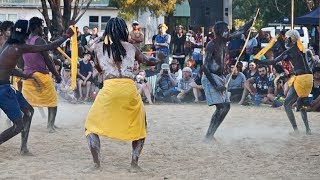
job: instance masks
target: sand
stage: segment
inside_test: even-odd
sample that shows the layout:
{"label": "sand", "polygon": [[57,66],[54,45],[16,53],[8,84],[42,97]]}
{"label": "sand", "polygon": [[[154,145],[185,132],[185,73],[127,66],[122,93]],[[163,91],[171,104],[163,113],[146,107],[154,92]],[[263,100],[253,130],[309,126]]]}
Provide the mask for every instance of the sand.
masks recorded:
{"label": "sand", "polygon": [[[208,142],[203,141],[214,107],[209,107],[205,104],[167,104],[145,105],[148,119],[148,134],[143,152],[140,159],[140,165],[144,171],[132,174],[128,171],[131,158],[131,143],[113,140],[106,138],[101,138],[102,147],[101,152],[103,167],[101,171],[90,173],[81,172],[92,164],[91,156],[84,135],[84,121],[90,106],[89,104],[74,105],[61,102],[59,106],[56,125],[60,127],[56,133],[48,133],[46,129],[47,120],[42,118],[36,108],[29,140],[29,149],[35,156],[24,157],[19,155],[20,141],[20,135],[1,145],[0,150],[0,179],[127,179],[320,179],[320,113],[309,113],[310,125],[314,135],[307,136],[300,115],[295,112],[300,133],[298,136],[291,136],[292,128],[283,110],[264,107],[249,107],[232,104],[230,112],[216,134],[216,141]],[[2,115],[0,126],[2,130],[4,120]]]}

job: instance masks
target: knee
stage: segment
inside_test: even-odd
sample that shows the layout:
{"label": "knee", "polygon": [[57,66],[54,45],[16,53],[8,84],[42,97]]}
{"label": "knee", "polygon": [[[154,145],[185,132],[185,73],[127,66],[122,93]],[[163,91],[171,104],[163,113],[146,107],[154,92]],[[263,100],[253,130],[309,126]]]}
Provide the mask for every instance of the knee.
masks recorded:
{"label": "knee", "polygon": [[22,119],[18,120],[18,121],[14,123],[14,127],[13,131],[16,133],[20,133],[23,129],[24,127],[22,121]]}

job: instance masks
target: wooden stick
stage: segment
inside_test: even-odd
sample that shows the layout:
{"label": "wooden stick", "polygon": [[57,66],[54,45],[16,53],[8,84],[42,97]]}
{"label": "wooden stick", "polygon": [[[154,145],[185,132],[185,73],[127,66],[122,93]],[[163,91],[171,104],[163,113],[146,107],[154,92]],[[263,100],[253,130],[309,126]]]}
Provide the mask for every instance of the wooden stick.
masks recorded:
{"label": "wooden stick", "polygon": [[204,56],[205,52],[204,54],[205,49],[204,44],[205,46],[204,39],[204,27],[201,27],[202,35],[202,52],[201,50],[202,58],[202,64],[204,64]]}
{"label": "wooden stick", "polygon": [[235,68],[233,69],[229,78],[228,79],[226,84],[225,85],[226,88],[228,88],[228,84],[229,84],[233,74],[234,74],[234,72],[240,59],[240,58],[242,55],[245,49],[248,42],[249,38],[251,34],[251,28],[254,24],[259,13],[260,9],[258,9],[253,21],[251,26],[249,30],[249,32],[244,45],[237,59],[235,64]]}

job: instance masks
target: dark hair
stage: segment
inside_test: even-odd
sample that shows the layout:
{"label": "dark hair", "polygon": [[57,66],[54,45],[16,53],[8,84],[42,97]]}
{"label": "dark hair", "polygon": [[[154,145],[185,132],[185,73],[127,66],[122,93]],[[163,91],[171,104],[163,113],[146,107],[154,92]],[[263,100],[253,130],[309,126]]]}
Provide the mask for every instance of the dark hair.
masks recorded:
{"label": "dark hair", "polygon": [[111,53],[115,62],[116,61],[121,62],[123,57],[127,55],[125,48],[122,46],[121,41],[127,42],[128,40],[128,34],[129,34],[127,26],[125,22],[122,18],[116,17],[115,18],[111,18],[107,23],[104,34],[104,38],[110,38],[107,43],[106,45],[106,41],[103,45],[103,53],[104,51],[104,54],[106,49],[109,57],[110,58]]}
{"label": "dark hair", "polygon": [[280,74],[285,72],[282,65],[278,64],[274,65],[273,68],[274,68],[276,72]]}
{"label": "dark hair", "polygon": [[225,30],[226,29],[228,28],[228,24],[222,21],[219,21],[215,23],[214,28],[215,36],[220,36],[221,38]]}
{"label": "dark hair", "polygon": [[260,65],[259,64],[258,69],[263,68],[265,68],[266,72],[268,69],[269,68],[265,65]]}
{"label": "dark hair", "polygon": [[26,39],[27,38],[29,34],[28,35],[29,25],[29,21],[27,20],[18,20],[14,25],[10,36],[8,40],[7,41],[8,44],[24,44]]}
{"label": "dark hair", "polygon": [[15,24],[11,21],[5,21],[1,23],[0,28],[0,32],[5,32],[9,27],[11,31],[12,29],[12,28],[14,25]]}
{"label": "dark hair", "polygon": [[313,43],[309,46],[312,46],[314,50],[315,54],[315,55],[319,55],[319,48],[318,44],[314,43]]}
{"label": "dark hair", "polygon": [[30,31],[34,31],[35,29],[40,27],[42,26],[44,21],[41,19],[37,17],[33,17],[29,20],[30,26],[29,24],[29,29]]}

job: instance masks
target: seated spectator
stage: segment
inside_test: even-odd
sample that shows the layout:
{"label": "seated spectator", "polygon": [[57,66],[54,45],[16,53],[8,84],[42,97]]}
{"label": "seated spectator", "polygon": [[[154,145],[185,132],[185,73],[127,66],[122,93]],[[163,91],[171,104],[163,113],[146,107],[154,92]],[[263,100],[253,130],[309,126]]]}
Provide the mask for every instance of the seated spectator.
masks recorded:
{"label": "seated spectator", "polygon": [[199,102],[199,98],[201,98],[201,100],[205,100],[205,95],[202,85],[201,81],[202,75],[202,70],[200,69],[199,73],[198,73],[193,82],[192,82],[188,85],[191,86],[193,91],[194,98],[195,98],[194,102],[196,103]]}
{"label": "seated spectator", "polygon": [[158,74],[159,72],[156,68],[156,66],[148,66],[146,70],[145,69],[146,77],[148,77],[153,76]]}
{"label": "seated spectator", "polygon": [[177,90],[175,88],[176,84],[177,86],[177,81],[174,79],[175,75],[171,73],[170,74],[170,69],[169,64],[165,63],[161,65],[161,69],[159,74],[158,75],[156,83],[156,99],[161,100],[169,100],[170,97],[177,94]]}
{"label": "seated spectator", "polygon": [[[93,81],[92,75],[93,71],[93,68],[91,63],[89,62],[91,58],[91,54],[90,53],[86,53],[84,56],[83,60],[79,62],[78,77],[78,84],[79,96],[79,100],[82,100],[87,101],[89,98],[89,96],[91,85]],[[83,98],[82,86],[86,86],[86,94],[85,98]]]}
{"label": "seated spectator", "polygon": [[138,61],[134,61],[134,63],[133,72],[134,76],[138,75],[140,71],[140,65]]}
{"label": "seated spectator", "polygon": [[151,97],[152,89],[151,85],[146,79],[146,74],[144,70],[141,70],[137,76],[136,76],[135,80],[137,89],[138,89],[138,91],[141,96],[145,96],[146,97],[149,104],[153,104]]}
{"label": "seated spectator", "polygon": [[320,112],[320,67],[315,67],[313,70],[313,75],[314,79],[313,86],[311,94],[312,94],[312,98],[311,105],[310,107],[312,111],[315,111]]}
{"label": "seated spectator", "polygon": [[175,75],[175,78],[178,82],[182,77],[182,71],[179,67],[179,63],[177,59],[173,59],[171,62],[170,67],[170,72]]}
{"label": "seated spectator", "polygon": [[177,89],[179,93],[177,96],[178,103],[179,103],[188,96],[190,97],[193,96],[192,92],[192,88],[189,84],[193,82],[192,76],[192,72],[191,68],[187,67],[186,67],[182,69],[183,74],[182,77],[178,82],[178,87]]}
{"label": "seated spectator", "polygon": [[192,69],[192,78],[194,79],[197,75],[199,72],[199,71],[196,67],[195,69],[196,64],[194,60],[192,59],[188,59],[186,63],[186,66]]}
{"label": "seated spectator", "polygon": [[[259,53],[261,49],[258,47],[254,47],[253,53],[254,54],[250,55],[249,60],[249,62],[252,62],[254,58],[255,55]],[[266,59],[265,55],[262,55],[259,59],[259,60],[263,60]]]}
{"label": "seated spectator", "polygon": [[273,83],[271,83],[271,87],[273,91],[273,93],[267,95],[268,99],[272,102],[272,107],[279,107],[283,105],[285,97],[284,92],[285,84],[287,81],[288,80],[285,74],[285,72],[282,66],[278,64],[276,64],[273,68]]}
{"label": "seated spectator", "polygon": [[311,50],[313,61],[314,61],[313,64],[314,67],[320,67],[320,63],[319,52],[319,48],[317,44],[311,44],[309,47],[310,52]]}
{"label": "seated spectator", "polygon": [[[271,82],[268,76],[267,71],[267,66],[259,66],[258,68],[259,76],[255,77],[253,77],[245,81],[245,87],[243,92],[242,97],[239,103],[240,105],[244,105],[245,100],[249,93],[251,94],[251,99],[254,100],[255,104],[255,105],[259,106],[261,102],[267,104],[271,104],[271,103],[267,97],[268,92],[269,93],[271,94],[272,93]],[[255,88],[254,86],[255,84]]]}
{"label": "seated spectator", "polygon": [[245,72],[246,79],[250,79],[250,78],[259,76],[259,74],[257,70],[256,64],[254,62],[250,62],[249,64],[249,68]]}
{"label": "seated spectator", "polygon": [[73,90],[71,88],[71,78],[70,65],[68,66],[63,68],[62,71],[62,79],[61,83],[57,84],[57,94],[64,99],[72,103],[75,103],[76,101],[75,94]]}
{"label": "seated spectator", "polygon": [[[227,80],[231,77],[230,81],[227,88],[231,102],[239,102],[241,99],[243,92],[244,88],[244,84],[246,80],[245,75],[241,72],[240,72],[242,67],[238,64],[236,68],[235,69],[235,64],[234,62],[231,66],[231,71],[230,75],[229,73],[226,78]],[[231,74],[232,72],[234,73],[232,74]]]}

